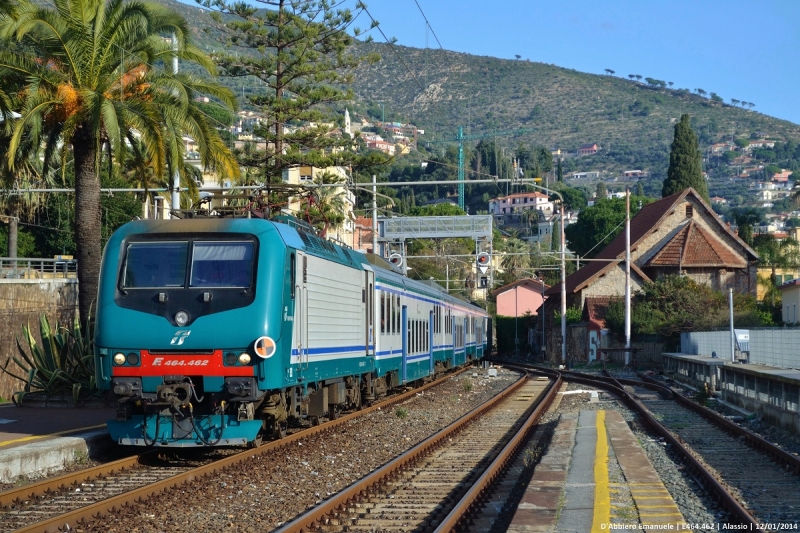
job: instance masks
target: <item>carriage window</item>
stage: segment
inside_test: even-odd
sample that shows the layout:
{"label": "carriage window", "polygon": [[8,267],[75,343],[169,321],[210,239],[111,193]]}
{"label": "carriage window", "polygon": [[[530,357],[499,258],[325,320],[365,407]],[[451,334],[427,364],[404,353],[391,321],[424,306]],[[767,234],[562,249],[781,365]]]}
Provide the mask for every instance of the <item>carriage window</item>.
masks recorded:
{"label": "carriage window", "polygon": [[185,277],[188,248],[188,242],[137,242],[128,244],[122,283],[123,288],[150,288],[183,287],[185,282]]}
{"label": "carriage window", "polygon": [[193,248],[190,287],[250,287],[252,280],[254,254],[252,242],[195,242]]}
{"label": "carriage window", "polygon": [[386,308],[387,300],[387,296],[385,292],[381,292],[381,333],[386,333],[386,322],[387,312]]}

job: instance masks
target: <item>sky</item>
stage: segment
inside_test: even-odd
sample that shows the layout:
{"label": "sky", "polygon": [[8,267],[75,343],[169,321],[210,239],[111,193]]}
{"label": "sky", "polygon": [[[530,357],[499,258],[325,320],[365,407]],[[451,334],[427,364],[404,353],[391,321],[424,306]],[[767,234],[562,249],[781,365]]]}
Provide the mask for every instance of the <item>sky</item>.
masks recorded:
{"label": "sky", "polygon": [[[734,99],[755,104],[754,111],[800,124],[800,0],[471,0],[364,0],[371,15],[377,20],[388,38],[396,38],[398,44],[418,48],[428,47],[513,60],[517,54],[524,60],[546,63],[583,72],[604,75],[607,68],[624,78],[634,74],[674,83],[674,88],[700,89],[718,94],[727,103]],[[368,18],[362,14],[356,25],[365,28],[370,24]],[[358,0],[336,0],[353,9]],[[385,42],[383,35],[372,29],[374,41]],[[253,5],[264,6],[256,0],[245,0]],[[180,1],[197,7],[193,0]]]}
{"label": "sky", "polygon": [[[369,13],[376,19],[387,36],[397,38],[397,44],[420,48],[430,47],[500,58],[530,60],[601,75],[608,69],[627,79],[630,73],[674,83],[674,88],[703,89],[708,93],[715,92],[728,104],[733,99],[754,103],[752,110],[800,124],[800,0],[564,0],[560,1],[526,0],[365,0]],[[382,35],[373,30],[374,41],[385,42]],[[359,20],[359,25],[364,28],[368,22]],[[431,30],[426,32],[426,18]]]}

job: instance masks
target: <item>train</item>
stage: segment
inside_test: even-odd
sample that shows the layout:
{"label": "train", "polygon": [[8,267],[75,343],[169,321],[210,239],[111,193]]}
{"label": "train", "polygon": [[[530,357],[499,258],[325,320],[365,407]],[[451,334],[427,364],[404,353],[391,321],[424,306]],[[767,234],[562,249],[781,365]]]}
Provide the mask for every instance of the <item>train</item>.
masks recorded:
{"label": "train", "polygon": [[341,246],[317,235],[311,227],[294,218],[199,217],[170,220],[138,220],[127,223],[113,233],[104,249],[97,299],[94,342],[96,382],[116,404],[116,417],[107,424],[112,439],[120,445],[180,447],[249,446],[285,436],[289,424],[314,424],[375,401],[396,388],[416,384],[440,373],[481,359],[488,351],[491,324],[485,309],[447,294],[440,286],[413,280],[384,259]]}

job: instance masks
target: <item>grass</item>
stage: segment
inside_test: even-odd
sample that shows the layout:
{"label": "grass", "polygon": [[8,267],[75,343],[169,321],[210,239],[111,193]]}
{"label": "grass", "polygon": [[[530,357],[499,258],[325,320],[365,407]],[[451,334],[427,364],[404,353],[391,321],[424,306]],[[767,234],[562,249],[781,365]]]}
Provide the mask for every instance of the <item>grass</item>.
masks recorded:
{"label": "grass", "polygon": [[471,379],[467,378],[465,378],[462,382],[462,384],[464,392],[472,392],[473,388],[473,384]]}
{"label": "grass", "polygon": [[404,407],[398,407],[395,411],[395,415],[397,418],[404,419],[408,417],[408,409]]}

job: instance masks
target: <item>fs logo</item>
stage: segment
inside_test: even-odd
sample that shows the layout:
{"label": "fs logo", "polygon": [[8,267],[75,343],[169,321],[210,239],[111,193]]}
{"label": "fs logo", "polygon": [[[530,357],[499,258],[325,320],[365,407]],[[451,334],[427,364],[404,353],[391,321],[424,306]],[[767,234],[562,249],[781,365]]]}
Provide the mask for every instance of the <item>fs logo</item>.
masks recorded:
{"label": "fs logo", "polygon": [[191,331],[189,330],[179,330],[171,340],[170,345],[182,345],[187,337],[190,335]]}

